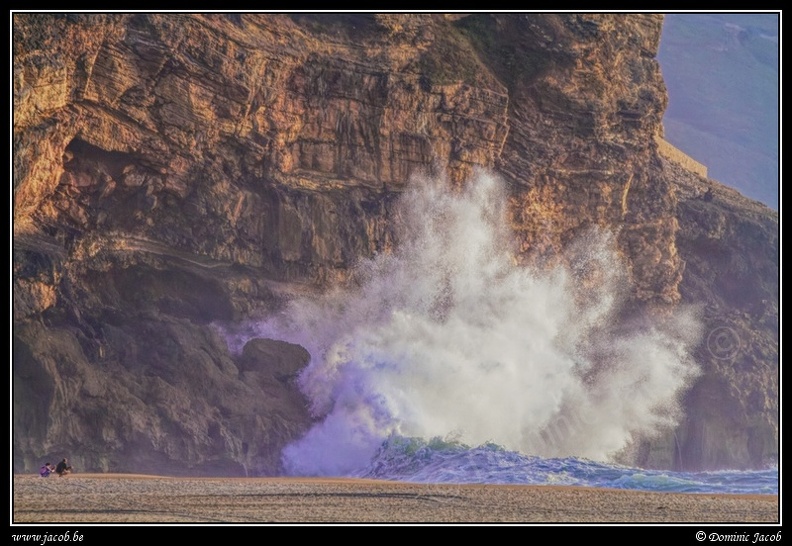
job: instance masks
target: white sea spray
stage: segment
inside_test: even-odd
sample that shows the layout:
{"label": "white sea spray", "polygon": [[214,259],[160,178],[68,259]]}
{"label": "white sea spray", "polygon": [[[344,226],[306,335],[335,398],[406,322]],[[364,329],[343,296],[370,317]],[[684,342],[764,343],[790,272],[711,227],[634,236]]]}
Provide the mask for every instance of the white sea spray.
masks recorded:
{"label": "white sea spray", "polygon": [[258,328],[272,336],[304,345],[313,357],[298,381],[318,422],[305,436],[284,449],[283,462],[289,473],[300,475],[350,475],[366,467],[384,440],[394,435],[425,438],[452,436],[472,446],[491,441],[510,450],[545,457],[581,457],[606,461],[638,437],[652,435],[677,423],[679,395],[698,372],[689,352],[698,340],[699,325],[691,313],[679,312],[664,321],[646,319],[639,324],[625,324],[621,316],[628,273],[610,233],[594,229],[569,249],[564,265],[544,271],[516,264],[512,236],[506,217],[506,199],[500,179],[482,172],[462,190],[451,190],[442,180],[416,179],[398,203],[399,243],[394,250],[358,264],[354,286],[340,287],[319,298],[296,298],[280,317]]}

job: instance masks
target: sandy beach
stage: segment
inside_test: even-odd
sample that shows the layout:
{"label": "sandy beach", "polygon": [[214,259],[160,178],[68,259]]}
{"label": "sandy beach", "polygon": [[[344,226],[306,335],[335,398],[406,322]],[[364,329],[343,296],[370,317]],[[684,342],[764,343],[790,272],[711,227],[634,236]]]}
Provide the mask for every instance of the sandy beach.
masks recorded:
{"label": "sandy beach", "polygon": [[249,524],[286,523],[452,523],[456,522],[513,523],[551,522],[556,523],[779,523],[779,501],[776,495],[728,495],[657,493],[562,486],[462,485],[439,485],[348,479],[238,478],[179,478],[117,474],[75,474],[63,477],[42,478],[32,475],[15,475],[13,481],[13,523],[37,522],[86,523],[226,523]]}

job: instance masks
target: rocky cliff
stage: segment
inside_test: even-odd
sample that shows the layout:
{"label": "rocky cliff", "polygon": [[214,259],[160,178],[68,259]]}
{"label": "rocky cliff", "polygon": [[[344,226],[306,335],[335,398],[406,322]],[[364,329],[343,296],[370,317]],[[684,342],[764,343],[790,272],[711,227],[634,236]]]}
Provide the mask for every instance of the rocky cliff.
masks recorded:
{"label": "rocky cliff", "polygon": [[638,459],[645,465],[686,467],[759,466],[778,453],[778,214],[659,158],[656,142],[667,98],[655,57],[663,21],[661,15],[535,14],[509,15],[241,14],[13,14],[14,245],[13,260],[14,469],[22,472],[67,452],[80,469],[220,475],[279,473],[279,450],[306,430],[312,420],[293,380],[310,358],[303,348],[275,340],[253,339],[236,355],[213,326],[272,312],[291,294],[316,291],[347,278],[356,260],[395,246],[392,204],[417,173],[439,173],[461,186],[479,166],[496,170],[510,187],[510,215],[522,262],[553,261],[570,241],[592,225],[613,228],[628,265],[631,307],[660,313],[682,302],[703,305],[708,334],[696,352],[706,372],[686,397],[686,420],[665,438],[642,442]]}

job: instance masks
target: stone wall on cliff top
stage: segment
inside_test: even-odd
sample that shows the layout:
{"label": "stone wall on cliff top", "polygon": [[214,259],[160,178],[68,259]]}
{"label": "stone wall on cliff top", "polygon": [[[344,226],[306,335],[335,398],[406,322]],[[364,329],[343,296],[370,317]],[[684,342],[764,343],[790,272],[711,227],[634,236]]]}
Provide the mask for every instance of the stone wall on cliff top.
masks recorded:
{"label": "stone wall on cliff top", "polygon": [[[554,259],[568,242],[591,226],[619,227],[617,241],[629,265],[631,299],[637,307],[661,309],[685,299],[682,248],[706,265],[709,255],[696,245],[680,246],[680,227],[697,225],[675,198],[680,174],[664,167],[655,150],[667,97],[655,57],[662,24],[660,15],[536,14],[508,15],[243,14],[14,14],[14,467],[19,470],[36,468],[42,457],[68,451],[83,469],[181,472],[183,459],[194,473],[276,473],[280,448],[305,430],[312,421],[292,380],[305,361],[298,349],[271,341],[267,351],[252,345],[240,355],[231,354],[211,327],[212,320],[232,321],[274,309],[285,293],[314,290],[346,278],[356,260],[394,246],[390,205],[417,173],[443,174],[451,184],[463,184],[477,167],[494,168],[509,184],[512,226],[520,242],[520,260]],[[726,430],[741,442],[752,434],[753,456],[738,448],[727,456],[710,457],[719,435],[685,456],[684,466],[754,465],[773,452],[778,423],[771,404],[740,406],[728,423],[715,412],[700,421]],[[763,365],[770,385],[755,381],[732,397],[764,396],[771,400],[777,344],[739,373],[752,378]],[[654,442],[645,451],[645,464],[674,464],[669,454],[694,444],[701,435],[692,434],[681,448]],[[751,296],[777,300],[777,276]],[[695,304],[713,296],[705,283],[685,298]],[[740,205],[719,218],[728,227],[740,219]],[[743,322],[750,331],[767,329],[750,315]],[[733,388],[728,383],[712,381],[715,395]],[[777,236],[764,258],[777,261]],[[281,361],[290,373],[271,374]],[[734,307],[727,301],[711,320]]]}

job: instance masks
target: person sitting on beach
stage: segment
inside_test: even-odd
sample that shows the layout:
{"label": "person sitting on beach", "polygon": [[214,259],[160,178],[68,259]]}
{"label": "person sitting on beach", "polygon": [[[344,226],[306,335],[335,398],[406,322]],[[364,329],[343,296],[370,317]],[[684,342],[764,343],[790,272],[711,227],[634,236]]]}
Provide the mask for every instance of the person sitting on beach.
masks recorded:
{"label": "person sitting on beach", "polygon": [[43,477],[49,477],[51,473],[55,471],[55,467],[52,466],[51,463],[48,462],[40,468],[40,476]]}
{"label": "person sitting on beach", "polygon": [[65,458],[60,462],[59,462],[55,469],[55,473],[56,473],[61,477],[66,474],[71,473],[72,467],[68,463],[67,459]]}

